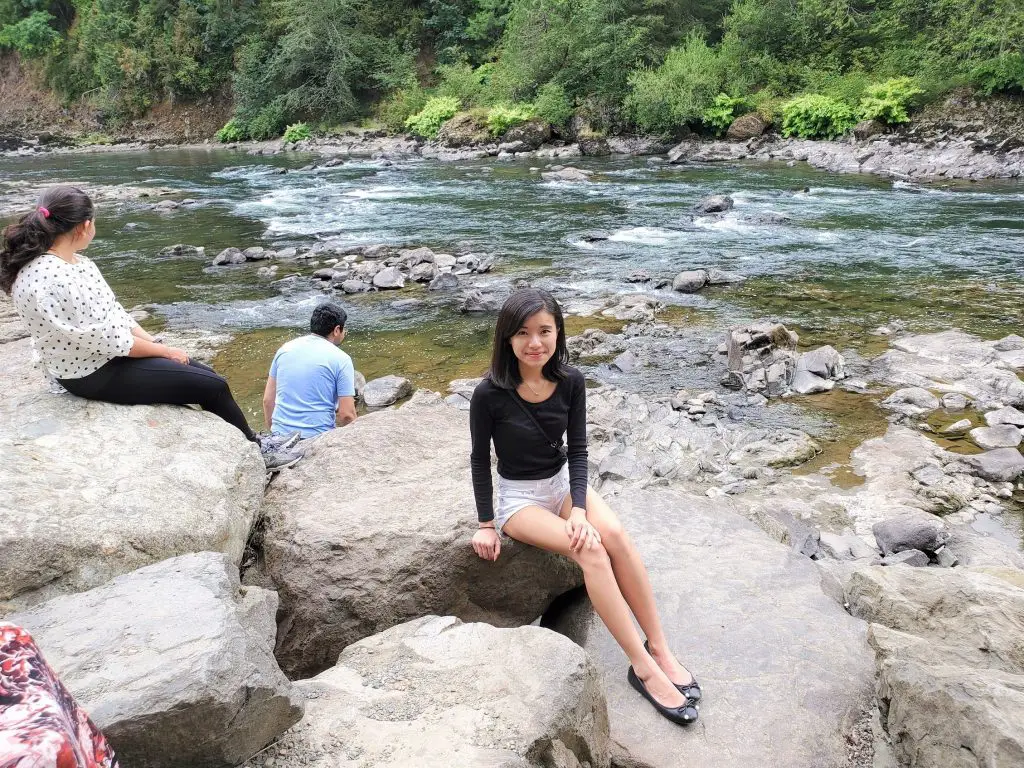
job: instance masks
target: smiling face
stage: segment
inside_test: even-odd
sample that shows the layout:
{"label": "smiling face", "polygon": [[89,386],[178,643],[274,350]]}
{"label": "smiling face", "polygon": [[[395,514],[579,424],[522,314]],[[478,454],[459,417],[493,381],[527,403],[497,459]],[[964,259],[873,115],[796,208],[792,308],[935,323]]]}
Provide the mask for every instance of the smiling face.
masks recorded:
{"label": "smiling face", "polygon": [[535,370],[539,373],[555,353],[558,333],[555,317],[544,309],[527,318],[523,326],[514,333],[509,340],[513,351],[521,366]]}

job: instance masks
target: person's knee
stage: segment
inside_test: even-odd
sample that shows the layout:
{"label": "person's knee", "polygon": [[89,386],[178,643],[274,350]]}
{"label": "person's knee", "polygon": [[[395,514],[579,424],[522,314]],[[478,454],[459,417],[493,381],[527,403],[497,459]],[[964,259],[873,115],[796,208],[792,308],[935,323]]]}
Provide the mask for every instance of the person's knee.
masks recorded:
{"label": "person's knee", "polygon": [[628,535],[620,522],[616,519],[602,527],[601,532],[602,542],[607,551],[614,553],[618,552],[627,547],[629,542]]}
{"label": "person's knee", "polygon": [[611,568],[611,562],[606,547],[601,544],[595,543],[590,547],[584,547],[581,551],[574,553],[574,558],[584,571],[597,571]]}

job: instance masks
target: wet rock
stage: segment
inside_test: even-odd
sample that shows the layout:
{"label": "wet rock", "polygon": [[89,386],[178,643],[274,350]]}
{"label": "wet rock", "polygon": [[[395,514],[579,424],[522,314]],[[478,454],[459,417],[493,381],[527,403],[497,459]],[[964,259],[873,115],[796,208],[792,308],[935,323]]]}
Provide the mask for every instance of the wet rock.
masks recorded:
{"label": "wet rock", "polygon": [[735,119],[729,127],[726,133],[726,138],[731,141],[745,141],[749,139],[761,136],[767,128],[767,122],[759,115],[753,112],[741,116]]}
{"label": "wet rock", "polygon": [[205,258],[205,248],[200,246],[195,246],[183,244],[178,244],[162,248],[157,254],[158,257],[192,257]]}
{"label": "wet rock", "polygon": [[612,306],[606,308],[601,311],[602,316],[633,322],[653,322],[657,313],[664,307],[660,302],[649,296],[642,294],[634,294],[618,297],[618,302]]}
{"label": "wet rock", "polygon": [[471,290],[466,293],[459,308],[460,312],[467,313],[482,313],[495,312],[499,310],[502,302],[498,297],[475,290]]}
{"label": "wet rock", "polygon": [[907,514],[881,521],[872,526],[872,531],[883,555],[889,555],[913,549],[931,554],[947,542],[950,537],[941,519],[933,515],[921,512],[916,514]]}
{"label": "wet rock", "polygon": [[609,767],[608,715],[599,670],[582,649],[562,636],[536,626],[500,629],[484,624],[464,624],[452,617],[427,616],[392,628],[346,647],[335,665],[314,678],[295,684],[308,698],[305,719],[264,754],[247,764],[247,768],[303,765],[309,768],[335,768],[348,763],[385,768],[447,768],[451,766],[481,768],[512,764],[521,768]]}
{"label": "wet rock", "polygon": [[810,371],[797,369],[794,375],[790,386],[793,392],[800,394],[812,394],[830,391],[834,386],[834,382],[816,375]]}
{"label": "wet rock", "polygon": [[708,276],[707,285],[721,285],[738,283],[743,282],[748,278],[737,273],[728,272],[716,268],[712,268],[706,271]]}
{"label": "wet rock", "polygon": [[371,289],[371,285],[364,281],[356,279],[347,279],[341,283],[341,289],[347,294],[355,294],[367,292]]}
{"label": "wet rock", "polygon": [[1024,412],[1010,406],[1005,407],[987,412],[984,415],[985,420],[989,427],[995,427],[1001,425],[1011,425],[1019,427],[1024,427]]}
{"label": "wet rock", "polygon": [[469,463],[452,458],[469,456],[468,415],[441,402],[404,407],[372,413],[343,429],[331,431],[312,441],[303,461],[269,485],[265,506],[267,521],[263,558],[253,580],[276,586],[281,598],[277,655],[287,673],[306,677],[332,666],[343,649],[360,639],[425,614],[456,615],[466,621],[483,621],[500,626],[519,626],[537,618],[555,597],[583,583],[580,572],[569,560],[512,542],[504,543],[498,562],[483,562],[467,544],[476,527]]}
{"label": "wet rock", "polygon": [[175,768],[182,765],[229,768],[245,761],[302,717],[301,703],[273,657],[277,595],[261,588],[239,586],[237,564],[220,553],[205,552],[175,558],[131,572],[87,592],[58,598],[9,618],[30,630],[67,687],[115,747],[121,763],[142,768]]}
{"label": "wet rock", "polygon": [[611,151],[607,139],[603,136],[595,134],[582,134],[577,137],[577,143],[583,156],[597,156],[599,157],[611,155]]}
{"label": "wet rock", "polygon": [[432,263],[421,263],[412,268],[410,272],[410,279],[415,282],[424,283],[429,283],[435,279],[438,275],[436,266]]}
{"label": "wet rock", "polygon": [[918,387],[911,387],[898,390],[881,402],[881,406],[908,416],[917,416],[940,408],[940,400],[928,390]]}
{"label": "wet rock", "polygon": [[883,557],[880,564],[883,566],[888,566],[903,565],[915,567],[924,567],[928,565],[930,560],[927,554],[919,550],[914,549],[910,549]]}
{"label": "wet rock", "polygon": [[364,388],[362,396],[364,403],[369,407],[377,408],[391,406],[399,400],[412,394],[413,390],[412,383],[407,379],[398,376],[390,375],[369,381]]}
{"label": "wet rock", "polygon": [[692,270],[678,273],[673,280],[672,287],[676,292],[692,293],[698,291],[708,284],[709,276],[707,270]]}
{"label": "wet rock", "polygon": [[944,434],[961,434],[965,433],[972,428],[972,423],[970,419],[963,419],[948,425],[940,431]]}
{"label": "wet rock", "polygon": [[422,308],[426,304],[422,300],[416,299],[405,299],[392,302],[391,307],[396,310],[401,311],[410,311]]}
{"label": "wet rock", "polygon": [[541,174],[543,180],[548,181],[587,182],[589,182],[592,172],[583,170],[573,167],[566,167],[559,170],[546,171]]}
{"label": "wet rock", "polygon": [[233,265],[238,265],[246,263],[246,258],[244,254],[240,249],[234,247],[230,247],[221,251],[212,261],[212,266]]}
{"label": "wet rock", "polygon": [[439,274],[431,280],[428,289],[432,291],[450,291],[458,289],[459,285],[459,281],[458,277],[448,272]]}
{"label": "wet rock", "polygon": [[386,267],[375,274],[372,279],[372,285],[378,289],[399,289],[404,287],[406,278],[397,267]]}
{"label": "wet rock", "polygon": [[704,214],[725,212],[733,208],[734,204],[734,200],[730,197],[726,195],[713,195],[704,198],[695,205],[694,209],[697,213]]}
{"label": "wet rock", "polygon": [[979,427],[971,430],[968,434],[969,438],[980,447],[986,450],[1002,448],[1014,448],[1021,443],[1022,435],[1021,430],[1010,424],[1000,424],[993,427]]}
{"label": "wet rock", "polygon": [[244,250],[243,253],[247,261],[253,262],[266,260],[272,257],[273,253],[262,247],[258,246],[254,246]]}
{"label": "wet rock", "polygon": [[630,273],[624,278],[625,282],[632,283],[642,283],[649,282],[651,279],[650,274],[644,270],[637,270]]}
{"label": "wet rock", "polygon": [[424,247],[413,249],[404,249],[399,251],[398,255],[406,268],[411,268],[423,263],[434,263],[436,256],[432,249]]}

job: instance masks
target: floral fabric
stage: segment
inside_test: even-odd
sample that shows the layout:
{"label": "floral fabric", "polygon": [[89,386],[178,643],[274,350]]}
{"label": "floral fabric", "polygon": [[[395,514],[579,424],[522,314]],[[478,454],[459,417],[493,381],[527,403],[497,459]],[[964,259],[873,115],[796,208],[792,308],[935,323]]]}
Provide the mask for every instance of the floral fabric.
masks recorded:
{"label": "floral fabric", "polygon": [[120,768],[115,755],[102,734],[80,708],[49,666],[27,631],[17,625],[0,622],[0,768]]}

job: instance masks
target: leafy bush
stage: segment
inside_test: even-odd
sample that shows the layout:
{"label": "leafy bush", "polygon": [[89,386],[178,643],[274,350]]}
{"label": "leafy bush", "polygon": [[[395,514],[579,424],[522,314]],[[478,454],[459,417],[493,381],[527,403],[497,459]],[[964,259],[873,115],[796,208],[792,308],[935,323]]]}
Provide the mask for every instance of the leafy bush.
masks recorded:
{"label": "leafy bush", "polygon": [[243,123],[236,118],[230,120],[215,134],[215,138],[222,143],[232,143],[246,140],[248,133]]}
{"label": "leafy bush", "polygon": [[26,59],[40,58],[52,52],[59,47],[61,38],[59,34],[50,24],[56,20],[50,13],[43,11],[37,11],[17,22],[3,27],[0,31],[0,47],[5,47],[13,49],[22,57]]}
{"label": "leafy bush", "polygon": [[437,91],[439,95],[452,97],[458,100],[461,106],[466,108],[485,103],[487,98],[487,84],[489,75],[493,67],[492,63],[487,63],[475,68],[467,64],[462,64],[438,67],[437,71],[441,78]]}
{"label": "leafy bush", "polygon": [[281,99],[276,99],[259,110],[252,119],[248,121],[247,127],[250,138],[259,141],[273,139],[280,136],[286,124],[285,109]]}
{"label": "leafy bush", "polygon": [[377,107],[377,117],[389,131],[394,132],[402,131],[408,118],[423,110],[429,98],[426,92],[418,86],[396,90]]}
{"label": "leafy bush", "polygon": [[975,67],[970,74],[970,81],[987,96],[997,92],[1024,92],[1024,54],[1016,53],[1005,53],[995,58],[990,59]]}
{"label": "leafy bush", "polygon": [[405,123],[405,128],[416,135],[426,138],[435,138],[441,126],[445,122],[452,117],[459,111],[460,103],[457,98],[449,96],[433,97],[427,102],[421,111],[407,119]]}
{"label": "leafy bush", "polygon": [[555,126],[563,126],[567,124],[573,115],[573,107],[564,88],[560,84],[553,82],[548,82],[539,89],[533,105],[534,115]]}
{"label": "leafy bush", "polygon": [[720,136],[729,128],[736,116],[736,110],[744,105],[744,99],[736,98],[720,93],[715,99],[712,105],[704,110],[701,117],[702,122],[715,136]]}
{"label": "leafy bush", "polygon": [[283,140],[288,143],[292,143],[304,140],[310,138],[311,134],[308,125],[303,122],[289,125],[286,129],[283,135]]}
{"label": "leafy bush", "polygon": [[701,35],[692,33],[682,46],[672,49],[661,66],[656,69],[641,70],[630,78],[631,92],[625,103],[627,111],[641,128],[654,132],[672,132],[687,124],[701,121],[705,110],[713,106],[716,97],[722,90],[724,77],[715,51],[711,49]]}
{"label": "leafy bush", "polygon": [[507,130],[514,126],[519,125],[534,117],[534,109],[532,105],[519,103],[510,105],[506,104],[498,104],[491,108],[487,114],[486,123],[492,135],[497,136],[503,135]]}
{"label": "leafy bush", "polygon": [[788,137],[794,136],[810,139],[818,138],[833,139],[850,130],[856,124],[857,119],[853,109],[847,104],[820,94],[807,94],[791,100],[782,106],[782,134]]}
{"label": "leafy bush", "polygon": [[914,104],[916,98],[924,92],[911,77],[900,77],[869,86],[860,102],[860,116],[864,119],[877,119],[889,124],[905,123],[909,121],[908,109]]}

